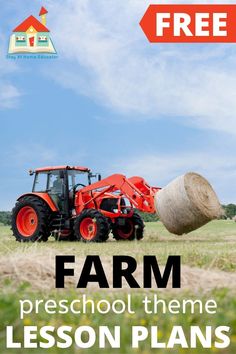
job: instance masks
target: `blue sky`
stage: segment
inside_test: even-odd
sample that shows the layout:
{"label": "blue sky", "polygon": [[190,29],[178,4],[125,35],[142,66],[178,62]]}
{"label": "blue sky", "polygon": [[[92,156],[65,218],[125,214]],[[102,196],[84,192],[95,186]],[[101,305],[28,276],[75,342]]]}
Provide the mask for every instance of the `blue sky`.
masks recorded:
{"label": "blue sky", "polygon": [[[0,19],[0,111],[1,129],[0,152],[1,171],[0,180],[0,210],[10,210],[19,194],[30,190],[32,181],[27,174],[28,169],[46,165],[67,164],[88,166],[105,176],[112,173],[121,173],[144,176],[151,184],[163,186],[179,175],[188,171],[195,171],[203,174],[214,186],[223,203],[236,202],[236,161],[235,157],[236,137],[236,49],[234,44],[226,45],[164,45],[148,43],[138,24],[150,1],[128,0],[120,3],[115,0],[92,0],[24,1],[13,0],[2,4]],[[31,14],[37,17],[41,6],[48,8],[48,26],[58,53],[58,60],[7,60],[6,56],[9,37],[13,28]]]}

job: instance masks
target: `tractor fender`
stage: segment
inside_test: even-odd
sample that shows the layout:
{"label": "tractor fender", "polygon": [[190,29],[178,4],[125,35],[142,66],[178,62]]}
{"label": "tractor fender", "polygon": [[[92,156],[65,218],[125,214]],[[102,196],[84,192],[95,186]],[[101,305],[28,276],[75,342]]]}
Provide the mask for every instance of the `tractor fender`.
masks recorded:
{"label": "tractor fender", "polygon": [[52,199],[47,193],[43,193],[31,192],[32,193],[27,193],[20,196],[17,200],[18,202],[22,197],[29,196],[35,196],[39,198],[45,202],[53,212],[59,211]]}

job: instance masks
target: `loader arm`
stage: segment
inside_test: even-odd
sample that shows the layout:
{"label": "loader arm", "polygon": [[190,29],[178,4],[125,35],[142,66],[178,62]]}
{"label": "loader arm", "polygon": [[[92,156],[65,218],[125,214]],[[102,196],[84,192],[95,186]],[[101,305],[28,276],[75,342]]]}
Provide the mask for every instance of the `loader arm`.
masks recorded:
{"label": "loader arm", "polygon": [[[161,188],[154,187],[150,187],[143,178],[139,177],[134,177],[128,178],[121,174],[114,174],[100,181],[83,188],[78,192],[76,194],[75,201],[75,205],[76,209],[80,212],[93,202],[96,206],[96,200],[106,193],[115,193],[120,192],[120,196],[121,195],[129,199],[133,206],[137,209],[144,212],[155,213],[154,197],[155,193]],[[96,194],[92,193],[96,191]]]}

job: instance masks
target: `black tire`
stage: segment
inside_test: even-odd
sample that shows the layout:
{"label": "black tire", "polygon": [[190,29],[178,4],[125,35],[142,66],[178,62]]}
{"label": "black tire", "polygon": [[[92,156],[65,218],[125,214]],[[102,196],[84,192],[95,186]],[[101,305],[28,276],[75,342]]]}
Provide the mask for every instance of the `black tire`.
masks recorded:
{"label": "black tire", "polygon": [[[37,197],[33,196],[25,196],[20,199],[16,204],[12,211],[12,228],[13,235],[16,239],[16,241],[23,242],[38,242],[42,241],[46,242],[50,234],[49,228],[50,216],[50,210],[48,206],[44,201]],[[27,236],[22,233],[22,230],[18,229],[17,222],[17,218],[19,213],[22,209],[27,207],[33,209],[37,218],[37,224],[36,228],[32,234]]]}
{"label": "black tire", "polygon": [[[109,237],[109,224],[107,219],[103,214],[98,211],[94,209],[87,209],[83,211],[82,211],[80,215],[76,218],[74,225],[74,234],[77,240],[81,240],[85,242],[105,242]],[[88,235],[86,238],[86,234],[84,231],[84,224],[88,220],[92,220],[91,225],[92,229],[90,234],[89,227],[88,225]]]}
{"label": "black tire", "polygon": [[117,223],[113,224],[112,230],[113,236],[116,240],[127,240],[131,241],[137,239],[135,240],[140,240],[143,238],[144,232],[144,228],[145,226],[143,221],[140,215],[136,212],[134,212],[133,216],[130,218],[124,219],[125,223],[125,224],[121,226]]}

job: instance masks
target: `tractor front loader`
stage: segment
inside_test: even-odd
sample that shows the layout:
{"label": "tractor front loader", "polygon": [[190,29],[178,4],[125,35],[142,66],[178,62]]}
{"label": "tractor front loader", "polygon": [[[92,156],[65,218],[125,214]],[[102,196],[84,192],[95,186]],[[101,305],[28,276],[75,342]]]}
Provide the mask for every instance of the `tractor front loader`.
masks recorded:
{"label": "tractor front loader", "polygon": [[[154,196],[161,188],[150,187],[144,179],[140,177],[127,178],[120,174],[115,174],[103,179],[99,174],[93,174],[88,168],[82,167],[59,166],[40,168],[30,172],[34,179],[32,191],[19,197],[12,212],[12,230],[16,240],[25,242],[46,241],[51,234],[58,240],[81,240],[89,242],[103,242],[107,240],[111,231],[115,240],[139,240],[143,238],[144,224],[136,210],[151,213],[155,213]],[[92,184],[92,178],[97,178],[96,182]]]}

